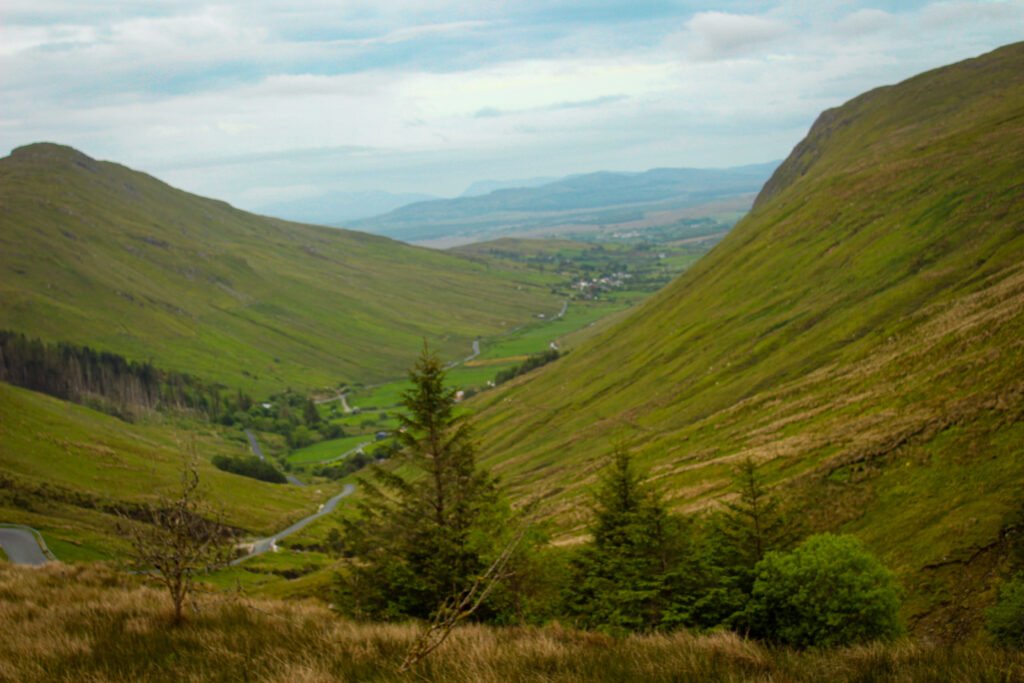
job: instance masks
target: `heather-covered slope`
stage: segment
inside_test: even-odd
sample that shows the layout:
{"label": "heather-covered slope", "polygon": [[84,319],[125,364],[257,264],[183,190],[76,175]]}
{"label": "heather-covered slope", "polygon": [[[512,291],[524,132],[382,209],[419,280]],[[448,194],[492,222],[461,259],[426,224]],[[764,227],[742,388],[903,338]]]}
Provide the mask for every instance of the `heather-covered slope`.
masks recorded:
{"label": "heather-covered slope", "polygon": [[1000,564],[1000,531],[1008,515],[1024,503],[1024,109],[1024,43],[865,94],[823,115],[765,187],[752,212],[708,256],[623,322],[555,364],[478,400],[478,424],[492,464],[525,496],[543,497],[570,537],[587,517],[580,500],[613,439],[628,441],[677,507],[696,511],[729,493],[729,469],[739,458],[755,457],[790,500],[799,505],[810,527],[840,529],[863,537],[907,582],[911,622],[921,630],[942,622],[954,634],[973,628]]}
{"label": "heather-covered slope", "polygon": [[505,273],[490,273],[468,260],[354,232],[296,224],[246,213],[220,202],[179,191],[147,175],[50,143],[22,147],[0,162],[0,327],[50,339],[88,344],[234,386],[266,390],[388,378],[402,375],[425,337],[451,358],[467,354],[474,336],[501,333],[539,313],[557,311],[560,303],[545,289]]}

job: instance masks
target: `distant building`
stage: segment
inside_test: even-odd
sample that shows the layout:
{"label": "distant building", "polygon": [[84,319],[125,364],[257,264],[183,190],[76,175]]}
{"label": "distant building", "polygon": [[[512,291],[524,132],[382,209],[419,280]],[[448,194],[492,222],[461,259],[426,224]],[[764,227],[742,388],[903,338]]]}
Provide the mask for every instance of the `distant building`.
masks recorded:
{"label": "distant building", "polygon": [[389,432],[385,431],[379,431],[375,433],[375,441],[381,441],[388,438],[390,436]]}

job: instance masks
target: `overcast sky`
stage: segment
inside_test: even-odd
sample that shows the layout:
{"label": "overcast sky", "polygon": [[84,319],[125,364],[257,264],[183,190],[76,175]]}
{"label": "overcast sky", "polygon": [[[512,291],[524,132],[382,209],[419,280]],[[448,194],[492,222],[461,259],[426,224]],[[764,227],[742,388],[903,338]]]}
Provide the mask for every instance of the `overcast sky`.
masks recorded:
{"label": "overcast sky", "polygon": [[473,180],[550,176],[599,170],[640,170],[660,166],[721,167],[783,158],[822,111],[863,91],[1024,38],[1024,0],[861,2],[850,0],[696,2],[684,0],[430,0],[251,0],[247,2],[155,1],[3,0],[0,10],[0,151],[43,139],[73,145],[93,157],[118,161],[200,194],[221,198],[246,208],[333,191],[384,190],[455,195]]}

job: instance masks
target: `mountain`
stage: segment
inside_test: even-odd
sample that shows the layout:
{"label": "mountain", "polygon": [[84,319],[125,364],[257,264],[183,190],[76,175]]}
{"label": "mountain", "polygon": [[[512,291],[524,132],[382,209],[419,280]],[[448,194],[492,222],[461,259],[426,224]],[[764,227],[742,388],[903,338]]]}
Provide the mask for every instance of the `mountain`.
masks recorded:
{"label": "mountain", "polygon": [[[570,228],[588,229],[638,221],[657,213],[692,207],[723,199],[752,195],[759,190],[777,164],[769,163],[729,169],[654,169],[641,173],[602,172],[568,177],[542,186],[499,189],[484,195],[414,203],[383,215],[350,223],[350,227],[413,242],[456,236],[470,236],[480,240],[515,234],[550,234]],[[673,221],[677,217],[667,216],[663,220]]]}
{"label": "mountain", "polygon": [[810,529],[830,529],[857,534],[903,579],[911,627],[963,635],[976,627],[1004,561],[1010,519],[1024,507],[1024,162],[1024,42],[869,92],[824,113],[763,188],[751,212],[708,255],[625,319],[562,359],[476,400],[477,426],[491,464],[522,497],[542,499],[567,540],[579,534],[588,514],[584,498],[613,442],[627,442],[674,507],[702,511],[730,494],[730,471],[740,459],[753,458]]}
{"label": "mountain", "polygon": [[333,192],[307,198],[267,204],[257,207],[260,213],[288,220],[323,225],[332,225],[377,215],[388,212],[408,204],[435,199],[435,196],[419,193],[402,193],[398,194],[377,190],[358,192]]}
{"label": "mountain", "polygon": [[497,190],[517,188],[529,188],[549,184],[560,179],[555,177],[544,176],[524,179],[506,180],[502,181],[498,180],[485,180],[473,182],[459,197],[470,197],[484,195],[488,194]]}
{"label": "mountain", "polygon": [[50,340],[86,344],[225,384],[260,391],[374,381],[403,375],[426,338],[446,357],[464,357],[475,337],[511,329],[541,311],[558,309],[560,301],[543,287],[459,257],[397,243],[389,239],[337,229],[298,224],[246,213],[221,202],[179,191],[150,176],[113,163],[97,161],[73,149],[46,143],[21,147],[0,162],[0,327]]}

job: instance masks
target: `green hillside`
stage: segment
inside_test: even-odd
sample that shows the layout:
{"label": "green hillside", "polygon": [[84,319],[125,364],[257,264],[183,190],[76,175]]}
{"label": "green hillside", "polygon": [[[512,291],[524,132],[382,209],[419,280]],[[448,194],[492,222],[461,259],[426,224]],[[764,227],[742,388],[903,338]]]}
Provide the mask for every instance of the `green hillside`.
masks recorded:
{"label": "green hillside", "polygon": [[742,457],[756,458],[812,529],[839,529],[859,535],[904,579],[911,625],[924,632],[940,624],[955,634],[973,629],[1001,566],[1000,530],[1009,514],[1024,505],[1024,67],[1024,44],[1017,44],[865,94],[823,115],[765,187],[753,209],[711,253],[627,318],[554,364],[476,400],[481,441],[488,447],[488,460],[524,498],[543,498],[568,539],[578,533],[589,512],[582,499],[613,440],[626,440],[677,507],[696,512],[728,494],[731,468]]}
{"label": "green hillside", "polygon": [[314,512],[329,495],[341,489],[339,485],[301,487],[270,484],[222,472],[208,462],[216,454],[235,456],[248,453],[248,447],[240,433],[194,424],[129,424],[105,414],[0,382],[0,521],[30,525],[41,530],[52,550],[64,561],[99,559],[119,556],[125,549],[117,538],[115,508],[122,504],[150,500],[160,492],[173,497],[179,484],[183,453],[194,447],[205,494],[223,510],[226,523],[258,536],[275,533],[297,519]]}
{"label": "green hillside", "polygon": [[112,163],[96,161],[75,150],[52,144],[36,144],[17,149],[0,163],[0,326],[46,339],[87,344],[254,391],[385,379],[403,375],[425,336],[448,358],[466,355],[474,336],[500,334],[543,312],[557,311],[560,303],[544,286],[453,256],[350,231],[302,225],[245,213],[220,202],[179,191],[149,176]]}

